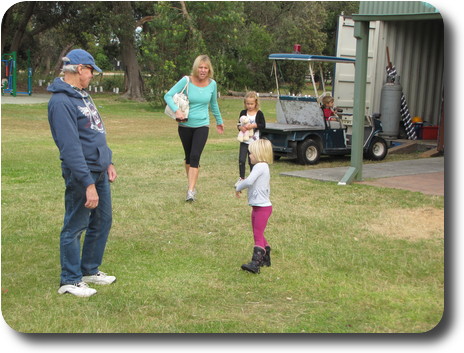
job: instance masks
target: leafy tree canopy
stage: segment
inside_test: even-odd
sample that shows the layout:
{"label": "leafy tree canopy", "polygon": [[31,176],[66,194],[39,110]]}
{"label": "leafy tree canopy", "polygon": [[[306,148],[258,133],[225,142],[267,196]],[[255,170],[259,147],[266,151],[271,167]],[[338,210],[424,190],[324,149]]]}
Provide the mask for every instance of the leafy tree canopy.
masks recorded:
{"label": "leafy tree canopy", "polygon": [[2,23],[2,53],[17,51],[20,65],[28,49],[32,52],[34,72],[49,75],[56,75],[60,65],[60,59],[69,49],[80,47],[90,51],[104,70],[114,70],[117,62],[121,62],[125,73],[126,91],[132,91],[128,98],[137,98],[140,94],[160,102],[164,92],[179,78],[190,72],[194,58],[200,54],[207,54],[212,58],[216,78],[222,91],[251,89],[264,92],[274,86],[267,57],[270,52],[291,52],[295,43],[301,44],[303,53],[333,55],[335,51],[335,36],[338,16],[342,13],[349,15],[357,11],[359,3],[346,1],[188,1],[78,2],[62,1],[29,2],[15,3],[5,14]]}

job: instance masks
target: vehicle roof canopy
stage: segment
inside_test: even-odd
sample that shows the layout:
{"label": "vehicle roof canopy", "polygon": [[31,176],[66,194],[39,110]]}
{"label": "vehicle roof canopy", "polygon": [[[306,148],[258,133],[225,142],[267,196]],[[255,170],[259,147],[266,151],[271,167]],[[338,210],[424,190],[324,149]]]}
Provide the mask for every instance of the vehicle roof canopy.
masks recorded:
{"label": "vehicle roof canopy", "polygon": [[310,61],[318,62],[341,63],[354,63],[355,59],[339,57],[328,56],[316,55],[301,54],[293,53],[277,53],[275,54],[270,54],[268,59],[273,60],[286,60],[305,61],[312,62]]}

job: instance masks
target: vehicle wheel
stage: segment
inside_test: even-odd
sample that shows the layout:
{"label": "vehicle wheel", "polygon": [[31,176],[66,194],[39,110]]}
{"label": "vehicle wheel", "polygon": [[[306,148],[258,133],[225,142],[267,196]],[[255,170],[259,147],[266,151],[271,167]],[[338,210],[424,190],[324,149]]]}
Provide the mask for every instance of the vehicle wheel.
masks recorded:
{"label": "vehicle wheel", "polygon": [[387,144],[385,140],[377,136],[373,137],[373,138],[369,147],[366,154],[367,158],[371,160],[378,161],[383,160],[386,156],[388,151]]}
{"label": "vehicle wheel", "polygon": [[297,155],[299,163],[304,164],[308,164],[313,165],[318,163],[320,158],[321,152],[321,148],[319,144],[315,141],[311,139],[306,139],[306,140],[298,144]]}

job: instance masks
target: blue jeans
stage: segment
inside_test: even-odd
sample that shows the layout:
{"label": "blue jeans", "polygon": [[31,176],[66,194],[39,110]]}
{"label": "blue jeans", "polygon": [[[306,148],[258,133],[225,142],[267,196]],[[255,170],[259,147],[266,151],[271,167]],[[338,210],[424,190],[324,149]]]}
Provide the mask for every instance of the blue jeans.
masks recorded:
{"label": "blue jeans", "polygon": [[[110,183],[109,183],[107,171],[101,172],[92,172],[92,176],[94,180],[99,199],[98,207],[92,210],[88,209],[84,205],[86,201],[86,188],[73,177],[70,170],[66,168],[62,168],[64,178],[66,187],[65,194],[65,210],[64,223],[60,237],[61,284],[71,284],[80,282],[83,276],[96,274],[99,270],[102,260],[107,240],[112,223],[112,209]],[[86,231],[82,249],[82,257],[81,255],[80,242],[81,236],[84,231]]]}

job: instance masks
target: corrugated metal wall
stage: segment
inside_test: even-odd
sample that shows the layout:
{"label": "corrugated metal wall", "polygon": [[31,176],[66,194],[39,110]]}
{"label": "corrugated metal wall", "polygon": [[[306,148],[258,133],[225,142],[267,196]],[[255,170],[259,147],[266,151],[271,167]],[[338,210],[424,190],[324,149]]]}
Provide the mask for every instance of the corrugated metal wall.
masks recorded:
{"label": "corrugated metal wall", "polygon": [[[371,21],[370,26],[369,49],[366,101],[366,114],[380,112],[381,90],[386,81],[386,72],[387,60],[386,49],[388,46],[392,63],[397,69],[410,112],[412,117],[419,116],[430,124],[438,125],[440,117],[444,70],[444,35],[443,20],[420,20],[416,21]],[[354,23],[352,19],[341,16],[339,20],[339,29],[337,49],[337,56],[355,57],[356,42],[353,36],[353,29]],[[337,67],[336,78],[336,94],[346,112],[352,112],[352,90],[354,83],[354,71],[351,76],[345,75],[340,79],[342,71]]]}
{"label": "corrugated metal wall", "polygon": [[[385,82],[386,76],[385,69],[387,62],[386,48],[388,46],[392,63],[397,69],[410,112],[412,116],[420,116],[424,120],[437,126],[440,117],[441,99],[443,86],[444,46],[444,37],[443,20],[428,20],[426,21],[400,21],[382,22],[379,40],[384,43],[379,48],[377,56],[375,92],[380,92],[382,86]],[[375,94],[373,107],[376,112],[380,105],[380,94]]]}

